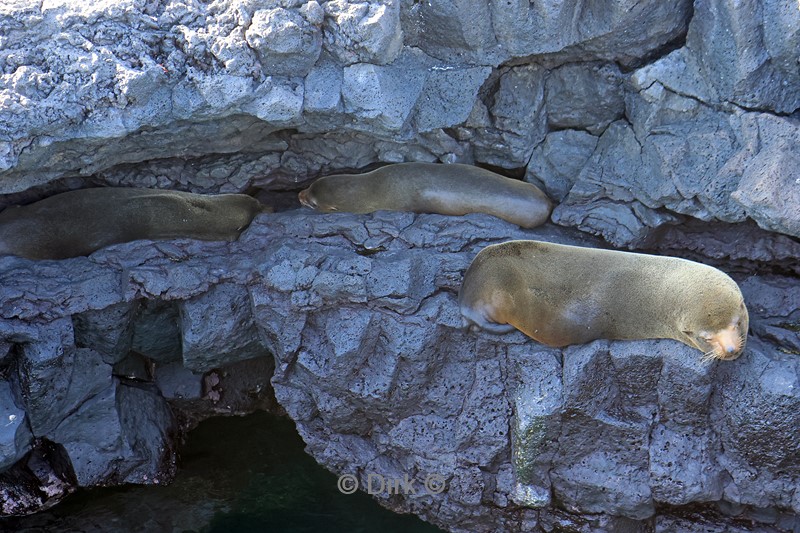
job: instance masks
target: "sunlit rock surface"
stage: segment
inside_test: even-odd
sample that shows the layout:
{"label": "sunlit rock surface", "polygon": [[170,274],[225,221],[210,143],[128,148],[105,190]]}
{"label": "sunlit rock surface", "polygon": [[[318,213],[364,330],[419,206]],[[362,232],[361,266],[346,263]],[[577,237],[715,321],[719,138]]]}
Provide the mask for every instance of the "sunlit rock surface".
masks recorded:
{"label": "sunlit rock surface", "polygon": [[[166,482],[174,476],[176,436],[204,416],[281,409],[293,419],[315,459],[336,473],[356,473],[363,484],[371,473],[416,480],[414,493],[379,496],[384,506],[412,512],[451,531],[634,530],[778,531],[800,527],[800,451],[798,447],[800,323],[800,185],[797,58],[800,13],[795,2],[580,2],[520,3],[472,1],[122,1],[86,2],[14,0],[0,4],[0,191],[3,207],[86,186],[143,186],[203,192],[249,192],[281,212],[260,215],[237,243],[134,242],[60,262],[0,258],[0,417],[1,512],[20,515],[50,505],[78,486]],[[698,352],[673,341],[597,342],[556,351],[517,334],[471,334],[462,329],[455,298],[464,271],[480,247],[513,238],[533,238],[591,246],[614,246],[689,257],[721,267],[739,281],[750,311],[751,330],[746,353],[734,362],[701,365]],[[482,164],[541,186],[556,204],[551,224],[528,232],[482,214],[459,218],[401,213],[318,215],[286,200],[317,176],[402,161]],[[428,493],[423,481],[432,474],[445,480],[442,494]]]}

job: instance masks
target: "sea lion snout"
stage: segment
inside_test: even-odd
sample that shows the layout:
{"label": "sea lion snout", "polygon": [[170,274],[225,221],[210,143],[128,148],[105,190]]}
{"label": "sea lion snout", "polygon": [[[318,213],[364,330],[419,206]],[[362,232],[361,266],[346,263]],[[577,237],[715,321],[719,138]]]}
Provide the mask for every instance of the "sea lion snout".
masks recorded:
{"label": "sea lion snout", "polygon": [[744,352],[749,325],[749,316],[745,304],[741,300],[738,310],[727,325],[717,329],[709,328],[699,334],[696,340],[702,345],[701,349],[707,354],[707,358],[719,359],[729,361],[737,358]]}
{"label": "sea lion snout", "polygon": [[322,203],[315,197],[311,191],[311,187],[298,193],[298,199],[303,206],[325,213],[335,212],[339,210],[337,207],[324,202]]}
{"label": "sea lion snout", "polygon": [[316,206],[315,202],[309,196],[309,189],[305,189],[300,191],[298,195],[298,199],[303,206],[311,208],[315,208]]}
{"label": "sea lion snout", "polygon": [[716,359],[729,361],[738,358],[744,350],[744,337],[740,332],[737,322],[727,327],[716,332],[702,331],[692,338],[698,349],[702,350],[705,354],[704,360],[711,360]]}
{"label": "sea lion snout", "polygon": [[714,356],[719,359],[726,360],[731,360],[737,358],[741,353],[743,349],[742,337],[740,334],[736,325],[731,326],[712,334],[710,343],[713,348]]}

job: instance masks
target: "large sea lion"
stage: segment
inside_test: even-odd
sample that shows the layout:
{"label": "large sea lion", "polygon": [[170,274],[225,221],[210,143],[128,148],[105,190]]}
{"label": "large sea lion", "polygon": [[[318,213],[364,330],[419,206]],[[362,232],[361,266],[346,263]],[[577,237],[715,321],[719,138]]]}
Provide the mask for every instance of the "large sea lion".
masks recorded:
{"label": "large sea lion", "polygon": [[324,212],[338,211],[356,213],[368,213],[380,210],[405,211],[420,213],[435,213],[449,215],[463,215],[469,213],[487,213],[526,228],[542,225],[548,218],[553,205],[544,193],[532,184],[509,178],[478,167],[460,164],[403,163],[388,165],[364,174],[341,174],[328,176],[318,179],[308,188],[299,193],[299,200],[303,205]]}
{"label": "large sea lion", "polygon": [[8,254],[33,259],[60,259],[86,255],[108,245],[142,239],[169,239],[182,237],[204,240],[235,240],[257,214],[262,211],[262,205],[252,197],[242,194],[205,195],[156,189],[103,187],[77,190],[55,195],[28,205],[8,207],[0,213],[0,254]]}
{"label": "large sea lion", "polygon": [[749,318],[739,287],[729,276],[712,267],[679,258],[570,246],[544,242],[516,240],[488,246],[479,252],[467,270],[459,295],[460,310],[467,323],[495,333],[505,333],[516,328],[537,341],[556,347],[584,343],[597,339],[635,339],[668,338],[677,340],[704,352],[706,358],[730,360],[739,356],[745,347]]}

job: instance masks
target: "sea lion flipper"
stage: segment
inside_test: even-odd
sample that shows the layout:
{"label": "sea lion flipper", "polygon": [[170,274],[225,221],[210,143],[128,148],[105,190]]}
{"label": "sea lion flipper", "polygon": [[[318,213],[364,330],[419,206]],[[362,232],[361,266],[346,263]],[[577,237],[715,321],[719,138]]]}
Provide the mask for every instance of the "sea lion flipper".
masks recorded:
{"label": "sea lion flipper", "polygon": [[517,328],[510,324],[503,324],[491,321],[474,309],[461,306],[462,318],[462,325],[471,332],[476,332],[482,330],[494,334],[506,334],[512,332]]}
{"label": "sea lion flipper", "polygon": [[517,329],[514,326],[509,324],[505,324],[489,323],[487,322],[480,325],[474,324],[471,326],[471,330],[482,330],[490,333],[499,335],[511,333]]}

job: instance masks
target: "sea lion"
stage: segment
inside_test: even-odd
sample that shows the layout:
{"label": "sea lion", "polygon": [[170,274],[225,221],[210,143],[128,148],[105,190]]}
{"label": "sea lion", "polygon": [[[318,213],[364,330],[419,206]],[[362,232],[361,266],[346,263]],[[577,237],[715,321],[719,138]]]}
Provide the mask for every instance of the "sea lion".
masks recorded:
{"label": "sea lion", "polygon": [[182,237],[204,240],[235,240],[262,209],[261,204],[252,197],[242,194],[204,195],[184,192],[141,188],[101,187],[71,191],[55,195],[28,205],[8,207],[0,213],[0,254],[8,254],[33,259],[60,259],[86,255],[108,245],[142,239],[169,239]]}
{"label": "sea lion", "polygon": [[552,208],[551,202],[543,192],[532,184],[509,178],[475,166],[460,164],[417,163],[389,164],[365,174],[341,174],[322,177],[299,193],[299,200],[305,206],[324,212],[338,211],[356,213],[367,213],[383,210],[462,215],[469,213],[487,213],[526,228],[538,226],[547,221]]}
{"label": "sea lion", "polygon": [[745,347],[749,317],[740,289],[729,276],[713,267],[678,258],[572,246],[534,241],[517,240],[488,246],[479,252],[467,270],[459,294],[459,305],[466,324],[496,333],[505,333],[516,328],[535,340],[554,347],[584,343],[597,339],[637,339],[668,338],[677,340],[702,351],[704,358],[730,360],[737,358]]}

